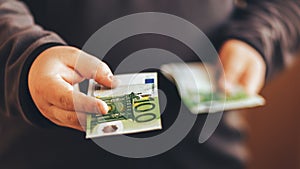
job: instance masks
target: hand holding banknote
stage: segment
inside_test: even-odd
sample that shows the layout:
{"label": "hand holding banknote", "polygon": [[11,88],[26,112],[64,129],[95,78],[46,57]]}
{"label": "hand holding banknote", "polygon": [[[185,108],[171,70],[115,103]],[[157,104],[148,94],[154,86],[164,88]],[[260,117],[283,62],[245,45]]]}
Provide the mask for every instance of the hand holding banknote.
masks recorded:
{"label": "hand holding banknote", "polygon": [[[73,85],[82,81],[86,78],[91,79],[95,79],[98,83],[108,87],[114,87],[115,83],[114,77],[110,69],[105,63],[90,55],[76,48],[64,46],[58,46],[47,49],[38,56],[32,65],[30,69],[28,82],[30,93],[34,102],[41,113],[47,118],[54,123],[61,126],[73,128],[79,130],[84,130],[78,121],[85,122],[86,116],[86,112],[100,114],[106,114],[108,110],[107,104],[103,101],[86,95],[78,91],[74,91]],[[76,107],[76,113],[75,110],[75,105]]]}
{"label": "hand holding banknote", "polygon": [[230,93],[234,90],[234,86],[238,85],[244,88],[248,94],[256,94],[260,91],[264,84],[265,75],[266,69],[266,65],[261,55],[252,47],[244,42],[237,40],[229,40],[225,42],[220,51],[220,58],[224,71],[224,73],[219,80],[219,84],[220,88],[224,90],[226,93]]}

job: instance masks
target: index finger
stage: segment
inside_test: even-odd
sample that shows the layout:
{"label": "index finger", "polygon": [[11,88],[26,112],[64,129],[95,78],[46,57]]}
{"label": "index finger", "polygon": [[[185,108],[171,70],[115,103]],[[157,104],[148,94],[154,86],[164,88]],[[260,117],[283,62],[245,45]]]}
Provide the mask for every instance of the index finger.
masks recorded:
{"label": "index finger", "polygon": [[71,111],[76,110],[76,112],[98,113],[107,114],[108,110],[107,104],[103,101],[99,99],[88,96],[81,92],[77,91],[75,91],[72,85],[67,82],[62,78],[54,78],[47,81],[47,89],[43,91],[43,95],[48,102],[52,105],[54,105],[62,109],[68,110]]}
{"label": "index finger", "polygon": [[100,60],[96,57],[89,54],[83,51],[79,50],[76,51],[75,57],[69,55],[66,57],[64,59],[65,64],[73,68],[78,73],[83,77],[89,79],[93,79],[100,84],[104,85],[104,86],[113,88],[117,85],[117,81],[113,75],[113,74],[107,64]]}

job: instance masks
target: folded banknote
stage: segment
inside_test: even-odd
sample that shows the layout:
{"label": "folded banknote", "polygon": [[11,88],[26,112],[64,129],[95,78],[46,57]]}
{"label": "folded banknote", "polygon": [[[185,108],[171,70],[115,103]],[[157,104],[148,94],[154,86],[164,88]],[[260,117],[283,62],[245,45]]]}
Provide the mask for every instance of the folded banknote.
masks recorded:
{"label": "folded banknote", "polygon": [[102,100],[107,103],[109,110],[106,115],[96,114],[91,114],[87,115],[86,138],[90,138],[102,136],[135,133],[153,130],[157,130],[162,128],[161,124],[159,104],[157,85],[157,73],[139,73],[137,74],[130,74],[116,75],[116,77],[120,82],[117,88],[111,89],[106,88],[100,85],[93,80],[90,80],[89,84],[88,95]]}
{"label": "folded banknote", "polygon": [[208,64],[198,63],[169,63],[171,64],[162,65],[161,71],[165,76],[176,84],[181,98],[190,111],[195,114],[202,113],[212,113],[229,110],[247,108],[259,106],[264,105],[265,101],[263,97],[258,95],[249,95],[239,86],[235,86],[235,90],[231,93],[227,95],[219,91],[216,83],[217,79],[215,69],[212,65]]}

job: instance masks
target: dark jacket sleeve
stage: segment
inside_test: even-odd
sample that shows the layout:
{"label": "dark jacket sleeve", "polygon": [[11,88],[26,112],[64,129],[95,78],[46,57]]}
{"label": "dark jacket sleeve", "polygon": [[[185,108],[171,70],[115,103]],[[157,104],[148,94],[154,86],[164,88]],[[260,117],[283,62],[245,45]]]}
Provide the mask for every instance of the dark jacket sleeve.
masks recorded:
{"label": "dark jacket sleeve", "polygon": [[37,122],[41,121],[46,122],[35,106],[32,100],[28,89],[27,78],[31,63],[33,62],[36,56],[44,50],[52,46],[64,44],[64,41],[57,35],[51,32],[43,30],[40,26],[36,25],[28,9],[22,2],[11,0],[0,0],[0,79],[0,116],[12,116],[21,117],[30,122],[36,121]]}
{"label": "dark jacket sleeve", "polygon": [[236,9],[230,21],[226,26],[224,30],[224,40],[232,38],[243,40],[258,50],[265,59],[267,66],[267,77],[270,77],[289,63],[293,58],[293,54],[299,49],[300,39],[300,4],[299,0],[255,0],[241,1],[235,1],[237,2],[241,2]]}

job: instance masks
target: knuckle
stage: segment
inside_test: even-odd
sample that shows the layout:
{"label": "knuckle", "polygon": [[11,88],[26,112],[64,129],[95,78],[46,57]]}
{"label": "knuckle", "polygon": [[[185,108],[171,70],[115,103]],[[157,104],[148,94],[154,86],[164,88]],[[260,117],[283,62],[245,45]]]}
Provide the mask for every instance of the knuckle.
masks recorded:
{"label": "knuckle", "polygon": [[71,109],[73,108],[73,102],[72,98],[69,98],[68,95],[63,95],[59,97],[59,101],[62,106],[66,108]]}
{"label": "knuckle", "polygon": [[74,113],[67,113],[65,116],[66,120],[71,123],[74,124],[74,123],[78,123],[78,119],[76,114]]}
{"label": "knuckle", "polygon": [[67,126],[65,124],[58,120],[53,120],[52,122],[59,126],[63,127]]}
{"label": "knuckle", "polygon": [[42,115],[48,119],[53,122],[55,122],[56,119],[55,114],[54,115],[52,108],[51,110],[51,106],[39,106],[38,108]]}
{"label": "knuckle", "polygon": [[89,104],[83,104],[81,109],[85,112],[89,113],[90,112],[90,108]]}
{"label": "knuckle", "polygon": [[61,47],[57,50],[54,52],[60,53],[56,56],[60,59],[63,60],[68,56],[68,58],[74,58],[72,57],[77,58],[79,55],[80,57],[81,52],[82,51],[74,47],[68,46],[69,47],[63,46],[65,47]]}
{"label": "knuckle", "polygon": [[99,67],[102,68],[107,68],[108,66],[106,63],[100,60],[99,61]]}
{"label": "knuckle", "polygon": [[46,117],[47,117],[51,114],[48,107],[41,105],[39,106],[38,107],[39,111]]}
{"label": "knuckle", "polygon": [[34,94],[38,97],[40,96],[44,96],[45,94],[45,92],[44,87],[43,87],[39,85],[37,86],[32,90],[34,90]]}
{"label": "knuckle", "polygon": [[39,97],[44,95],[44,91],[42,86],[41,88],[41,85],[37,85],[34,83],[32,83],[29,87],[29,91],[34,101],[38,99],[38,100],[42,98],[39,98]]}
{"label": "knuckle", "polygon": [[102,72],[105,73],[109,73],[110,71],[110,70],[107,64],[101,61],[99,61],[99,66],[98,64],[97,72],[98,70],[100,74]]}
{"label": "knuckle", "polygon": [[95,103],[90,100],[91,99],[86,99],[85,104],[81,104],[81,110],[87,113],[90,113],[95,112],[95,107],[96,107]]}
{"label": "knuckle", "polygon": [[67,46],[69,47],[65,47],[65,48],[69,54],[74,55],[79,55],[81,52],[81,50],[80,50],[75,47]]}

